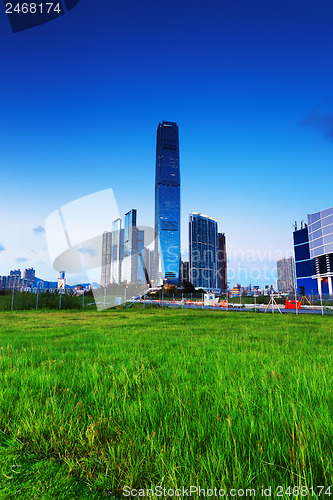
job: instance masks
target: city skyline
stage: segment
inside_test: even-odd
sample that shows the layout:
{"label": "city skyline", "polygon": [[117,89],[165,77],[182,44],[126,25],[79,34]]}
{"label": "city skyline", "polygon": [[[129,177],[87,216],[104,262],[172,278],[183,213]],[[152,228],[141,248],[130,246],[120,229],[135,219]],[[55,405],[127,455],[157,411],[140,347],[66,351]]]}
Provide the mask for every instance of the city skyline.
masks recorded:
{"label": "city skyline", "polygon": [[39,275],[55,281],[58,273],[51,267],[45,240],[44,223],[49,214],[68,202],[109,187],[114,190],[120,212],[125,213],[129,206],[137,207],[143,224],[153,227],[155,144],[154,126],[162,119],[176,121],[180,128],[182,183],[182,256],[187,259],[187,217],[193,210],[213,215],[227,236],[229,282],[271,284],[277,258],[292,254],[292,223],[333,204],[328,193],[307,195],[312,189],[313,171],[319,169],[323,178],[331,179],[333,117],[331,46],[333,39],[330,23],[333,7],[330,1],[306,2],[268,1],[240,2],[192,2],[190,10],[186,3],[170,1],[167,13],[162,5],[150,2],[140,5],[131,1],[124,6],[101,0],[99,9],[92,12],[83,0],[70,12],[51,23],[13,35],[6,16],[0,16],[0,36],[6,49],[1,56],[1,67],[6,77],[0,83],[3,97],[0,151],[2,202],[0,209],[0,274],[5,275],[17,266],[35,267]]}

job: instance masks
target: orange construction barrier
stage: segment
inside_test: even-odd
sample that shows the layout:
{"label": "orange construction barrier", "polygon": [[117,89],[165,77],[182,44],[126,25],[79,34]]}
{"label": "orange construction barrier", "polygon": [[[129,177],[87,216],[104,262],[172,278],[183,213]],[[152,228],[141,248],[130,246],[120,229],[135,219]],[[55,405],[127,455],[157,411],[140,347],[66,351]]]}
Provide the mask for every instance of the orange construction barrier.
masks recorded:
{"label": "orange construction barrier", "polygon": [[285,305],[285,309],[301,309],[302,305],[301,301],[297,300],[298,301],[292,300],[286,300]]}

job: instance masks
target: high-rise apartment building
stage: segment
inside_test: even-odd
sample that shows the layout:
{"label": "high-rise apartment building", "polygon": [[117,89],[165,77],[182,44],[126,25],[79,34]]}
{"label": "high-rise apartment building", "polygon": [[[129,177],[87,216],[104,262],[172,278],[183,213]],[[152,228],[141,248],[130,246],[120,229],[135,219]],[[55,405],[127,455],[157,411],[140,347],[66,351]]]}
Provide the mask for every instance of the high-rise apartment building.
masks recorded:
{"label": "high-rise apartment building", "polygon": [[154,249],[159,252],[160,258],[160,269],[159,282],[179,285],[180,279],[180,262],[181,244],[180,221],[180,174],[179,141],[178,124],[164,121],[158,125],[157,134],[156,157],[155,192],[155,229],[158,236],[158,248]]}
{"label": "high-rise apartment building", "polygon": [[20,278],[21,278],[21,270],[19,269],[15,270],[11,270],[10,272],[10,276],[16,276]]}
{"label": "high-rise apartment building", "polygon": [[21,286],[21,270],[19,269],[15,270],[11,270],[9,276],[7,276],[6,284],[6,288],[9,289],[20,290]]}
{"label": "high-rise apartment building", "polygon": [[34,268],[31,267],[24,270],[23,278],[29,283],[32,283],[32,285],[34,284],[35,276],[35,272]]}
{"label": "high-rise apartment building", "polygon": [[218,262],[218,228],[217,221],[208,216],[197,213],[191,213],[189,223],[189,264],[190,282],[197,288],[202,288],[209,291],[219,290]]}
{"label": "high-rise apartment building", "polygon": [[278,287],[278,291],[284,293],[289,293],[295,291],[295,281],[294,264],[294,260],[293,256],[288,258],[282,258],[277,260],[277,274],[278,278],[277,283]]}

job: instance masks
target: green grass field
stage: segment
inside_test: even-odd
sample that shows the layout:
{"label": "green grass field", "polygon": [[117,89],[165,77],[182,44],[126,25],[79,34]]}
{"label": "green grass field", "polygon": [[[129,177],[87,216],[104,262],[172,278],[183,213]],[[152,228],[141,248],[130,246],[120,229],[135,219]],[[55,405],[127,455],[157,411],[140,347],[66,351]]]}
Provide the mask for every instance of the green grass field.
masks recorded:
{"label": "green grass field", "polygon": [[[24,311],[0,313],[0,499],[90,499],[122,497],[122,488],[126,485],[139,489],[160,485],[169,489],[193,486],[243,489],[284,486],[330,486],[333,497],[333,405],[332,318],[312,315],[261,315],[199,310],[129,310],[111,311]],[[301,498],[294,495],[272,493],[272,498]]]}

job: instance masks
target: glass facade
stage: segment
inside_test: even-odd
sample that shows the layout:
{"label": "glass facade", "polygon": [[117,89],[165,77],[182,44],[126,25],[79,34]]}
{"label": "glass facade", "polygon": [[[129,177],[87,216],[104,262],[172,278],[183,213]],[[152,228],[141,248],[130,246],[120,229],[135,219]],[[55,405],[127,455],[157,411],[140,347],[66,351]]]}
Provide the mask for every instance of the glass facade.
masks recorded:
{"label": "glass facade", "polygon": [[180,282],[180,257],[181,249],[180,244],[181,240],[180,231],[180,174],[179,141],[178,125],[173,122],[163,122],[158,125],[157,134],[156,159],[155,194],[155,229],[158,236],[158,248],[154,249],[159,252],[160,258],[160,273],[159,280],[165,283],[178,285]]}
{"label": "glass facade", "polygon": [[309,234],[310,254],[311,258],[319,257],[323,255],[333,253],[333,207],[322,211],[308,215],[308,228]]}
{"label": "glass facade", "polygon": [[307,294],[318,294],[317,282],[312,279],[313,270],[313,266],[312,261],[310,257],[309,244],[309,239],[308,226],[294,231],[293,235],[294,245],[294,249],[296,273],[297,288],[299,292],[300,286],[304,286],[305,292]]}
{"label": "glass facade", "polygon": [[189,240],[190,274],[190,282],[197,288],[202,288],[208,290],[212,290],[219,289],[218,246],[218,232],[217,221],[207,216],[201,214],[193,213],[190,215],[189,228]]}

